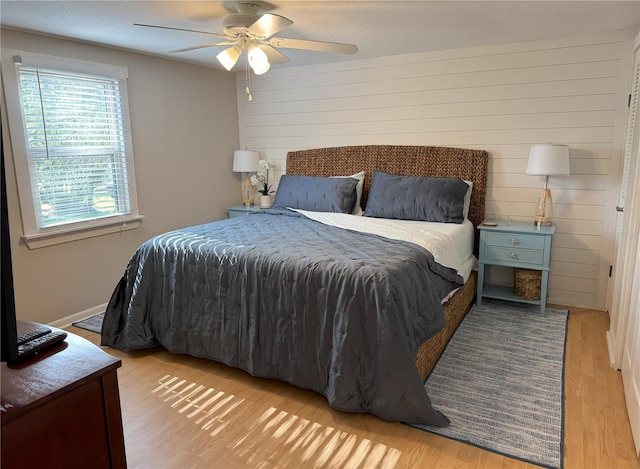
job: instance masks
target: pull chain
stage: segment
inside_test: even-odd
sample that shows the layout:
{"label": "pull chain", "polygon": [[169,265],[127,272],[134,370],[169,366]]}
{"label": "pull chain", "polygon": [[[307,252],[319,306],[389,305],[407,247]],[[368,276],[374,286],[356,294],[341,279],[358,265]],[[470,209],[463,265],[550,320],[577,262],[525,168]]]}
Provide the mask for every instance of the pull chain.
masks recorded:
{"label": "pull chain", "polygon": [[248,100],[248,102],[252,102],[253,99],[250,90],[250,73],[248,61],[248,57],[245,66],[245,75],[246,87],[245,92],[247,96]]}

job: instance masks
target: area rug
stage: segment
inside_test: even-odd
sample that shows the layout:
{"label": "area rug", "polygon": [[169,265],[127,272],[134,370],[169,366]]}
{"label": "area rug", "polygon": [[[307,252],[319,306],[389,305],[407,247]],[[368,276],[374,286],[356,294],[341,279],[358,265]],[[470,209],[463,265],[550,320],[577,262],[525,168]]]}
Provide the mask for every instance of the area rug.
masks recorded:
{"label": "area rug", "polygon": [[564,364],[568,311],[547,308],[545,317],[539,316],[539,307],[508,302],[492,301],[472,308],[461,324],[425,383],[425,387],[435,408],[443,412],[452,422],[447,428],[412,425],[424,430],[544,467],[559,469],[563,466],[564,402]]}
{"label": "area rug", "polygon": [[101,332],[102,323],[104,318],[104,313],[100,313],[85,319],[77,322],[73,322],[72,325],[76,327],[100,334]]}

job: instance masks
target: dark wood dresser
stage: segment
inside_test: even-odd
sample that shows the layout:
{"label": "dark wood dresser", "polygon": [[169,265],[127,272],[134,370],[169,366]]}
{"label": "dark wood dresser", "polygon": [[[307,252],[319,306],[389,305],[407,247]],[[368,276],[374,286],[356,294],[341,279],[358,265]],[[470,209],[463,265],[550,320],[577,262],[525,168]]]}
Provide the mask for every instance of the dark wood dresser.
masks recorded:
{"label": "dark wood dresser", "polygon": [[2,363],[1,374],[1,468],[33,467],[80,468],[126,468],[126,462],[117,374],[121,362],[90,342],[69,332],[64,342],[51,348],[28,360],[12,366]]}

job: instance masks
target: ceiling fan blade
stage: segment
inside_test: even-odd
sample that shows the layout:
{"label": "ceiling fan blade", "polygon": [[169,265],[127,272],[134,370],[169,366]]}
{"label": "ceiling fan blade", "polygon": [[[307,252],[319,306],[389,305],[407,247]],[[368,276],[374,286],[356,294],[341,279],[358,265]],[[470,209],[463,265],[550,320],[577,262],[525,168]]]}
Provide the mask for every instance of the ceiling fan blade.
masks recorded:
{"label": "ceiling fan blade", "polygon": [[276,37],[266,41],[272,46],[278,48],[283,48],[307,50],[332,53],[345,54],[353,54],[357,52],[359,48],[355,45],[349,44],[319,41],[284,38]]}
{"label": "ceiling fan blade", "polygon": [[178,53],[190,51],[209,47],[220,46],[224,46],[235,45],[236,43],[237,42],[221,41],[223,42],[218,42],[205,44],[196,46],[189,47],[181,49],[169,51],[171,53]]}
{"label": "ceiling fan blade", "polygon": [[249,27],[248,31],[251,35],[263,38],[268,38],[280,31],[293,24],[292,21],[284,17],[275,14],[265,13]]}
{"label": "ceiling fan blade", "polygon": [[173,30],[177,31],[192,32],[210,35],[221,38],[226,38],[227,36],[221,33],[216,33],[203,31],[187,29],[173,27],[163,26],[151,25],[147,24],[133,23],[134,26],[138,26],[152,28],[162,29]]}
{"label": "ceiling fan blade", "polygon": [[264,51],[268,58],[269,63],[274,64],[281,64],[286,63],[290,61],[290,59],[280,52],[269,45],[265,44],[261,44],[257,47]]}

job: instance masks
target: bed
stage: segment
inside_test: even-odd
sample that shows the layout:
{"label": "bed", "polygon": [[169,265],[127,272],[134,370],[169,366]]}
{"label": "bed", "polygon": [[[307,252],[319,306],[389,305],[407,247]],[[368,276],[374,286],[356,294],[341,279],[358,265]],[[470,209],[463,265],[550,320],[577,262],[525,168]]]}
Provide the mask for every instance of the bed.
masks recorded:
{"label": "bed", "polygon": [[[215,360],[257,376],[280,379],[323,394],[333,408],[353,412],[368,412],[387,420],[446,427],[449,419],[432,406],[422,384],[471,304],[475,293],[475,272],[465,280],[451,267],[443,266],[429,250],[410,242],[333,226],[309,217],[309,212],[280,207],[245,216],[165,233],[145,242],[133,255],[108,304],[102,330],[102,344],[124,351],[162,346],[171,351]],[[443,147],[374,145],[326,148],[288,152],[286,185],[282,179],[277,200],[291,181],[307,183],[307,176],[324,184],[329,177],[344,176],[344,182],[329,182],[350,191],[356,185],[349,176],[365,171],[359,202],[366,214],[369,197],[371,211],[379,201],[379,192],[371,193],[373,174],[399,177],[422,176],[459,179],[473,183],[467,214],[477,254],[477,225],[483,220],[486,184],[487,152]],[[354,220],[367,218],[339,214],[338,218]]]}

